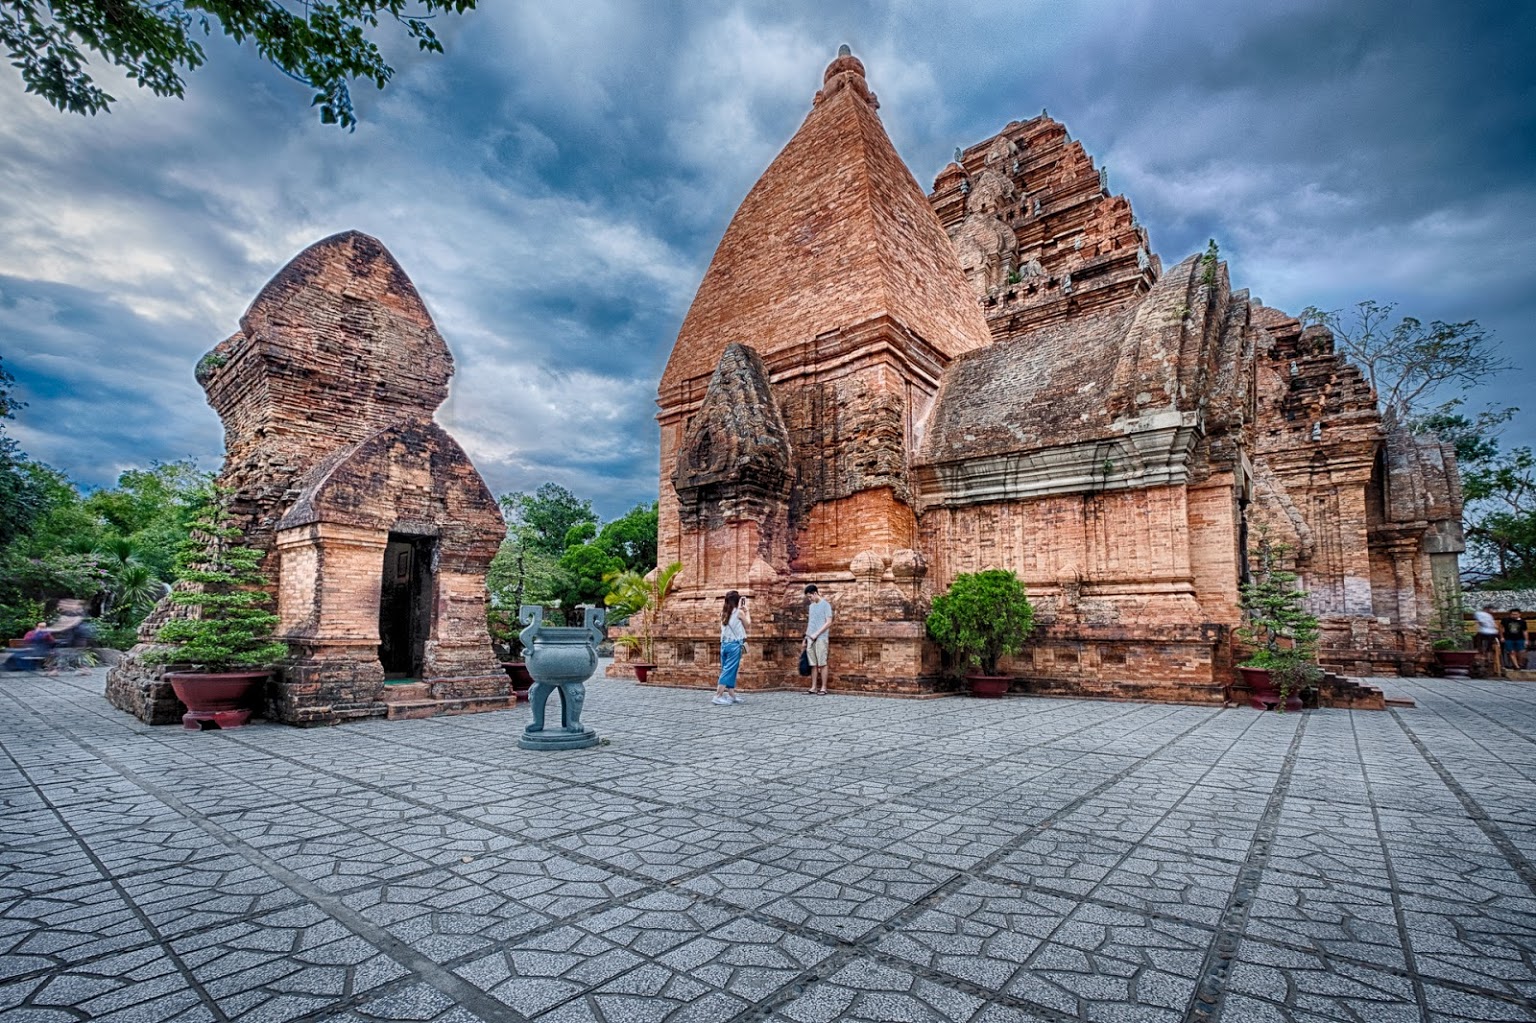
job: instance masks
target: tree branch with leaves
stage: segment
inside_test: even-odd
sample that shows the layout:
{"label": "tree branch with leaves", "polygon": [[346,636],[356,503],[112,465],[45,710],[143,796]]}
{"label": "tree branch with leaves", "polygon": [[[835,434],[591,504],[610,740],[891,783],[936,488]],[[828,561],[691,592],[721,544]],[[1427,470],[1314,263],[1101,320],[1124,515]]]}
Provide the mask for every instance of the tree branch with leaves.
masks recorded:
{"label": "tree branch with leaves", "polygon": [[62,111],[89,115],[107,111],[117,99],[100,86],[87,69],[89,51],[119,67],[130,81],[160,96],[184,96],[183,74],[205,65],[208,56],[197,36],[209,37],[217,30],[237,43],[251,42],[262,57],[287,76],[312,88],[322,123],[354,129],[356,122],[349,83],[361,79],[383,89],[395,73],[370,35],[384,21],[396,22],[423,52],[443,53],[443,46],[430,23],[440,13],[462,14],[477,7],[477,0],[189,0],[0,0],[0,40],[29,93],[37,94]]}

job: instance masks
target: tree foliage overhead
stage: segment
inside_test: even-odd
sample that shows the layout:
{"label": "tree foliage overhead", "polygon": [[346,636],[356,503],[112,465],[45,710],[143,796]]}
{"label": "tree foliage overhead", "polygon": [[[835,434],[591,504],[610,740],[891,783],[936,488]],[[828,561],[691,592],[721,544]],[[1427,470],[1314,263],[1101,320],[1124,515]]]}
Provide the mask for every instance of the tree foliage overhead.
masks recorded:
{"label": "tree foliage overhead", "polygon": [[598,519],[589,500],[579,498],[565,487],[549,482],[540,486],[534,493],[516,492],[502,496],[500,500],[509,520],[509,529],[527,548],[541,553],[559,556],[567,548],[567,537],[571,530],[584,524],[596,526]]}
{"label": "tree foliage overhead", "polygon": [[314,89],[312,105],[320,107],[320,121],[350,129],[356,124],[348,82],[363,79],[382,89],[395,73],[370,35],[383,21],[396,21],[423,52],[442,52],[443,47],[429,22],[439,13],[462,14],[477,7],[475,0],[127,0],[0,0],[0,39],[29,92],[37,93],[60,110],[88,115],[109,110],[114,100],[87,71],[88,52],[95,52],[123,70],[130,80],[160,96],[184,96],[183,74],[204,65],[208,57],[198,38],[218,31],[239,43],[252,42],[260,55],[285,74]]}

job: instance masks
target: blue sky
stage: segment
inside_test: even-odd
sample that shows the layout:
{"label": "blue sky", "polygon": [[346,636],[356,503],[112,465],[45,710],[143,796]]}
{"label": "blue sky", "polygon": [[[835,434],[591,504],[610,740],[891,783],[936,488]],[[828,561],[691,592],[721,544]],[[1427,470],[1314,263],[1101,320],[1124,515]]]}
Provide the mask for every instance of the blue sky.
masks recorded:
{"label": "blue sky", "polygon": [[[210,65],[190,76],[186,101],[161,99],[120,84],[115,111],[89,119],[54,112],[0,68],[0,353],[30,405],[9,428],[27,451],[88,485],[109,484],[122,469],[187,456],[215,469],[223,451],[220,425],[191,376],[197,356],[230,334],[261,285],[309,242],[351,227],[379,236],[411,275],[456,356],[458,375],[439,419],[460,439],[497,494],[554,480],[591,499],[605,519],[657,494],[655,385],[691,297],[735,207],[805,116],[824,68],[844,41],[865,61],[888,134],[925,188],[953,152],[1047,107],[1109,172],[1111,189],[1126,194],[1167,266],[1217,238],[1237,285],[1290,312],[1378,299],[1423,319],[1481,320],[1512,360],[1531,362],[1536,290],[1536,3],[1127,1],[920,3],[540,4],[482,0],[482,10],[441,24],[446,56],[417,57],[397,34],[381,39],[399,74],[386,91],[357,90],[360,125],[352,135],[315,123],[306,91],[223,39],[209,41]],[[1526,406],[1505,440],[1536,444],[1536,406],[1526,374],[1511,374],[1473,400]]]}

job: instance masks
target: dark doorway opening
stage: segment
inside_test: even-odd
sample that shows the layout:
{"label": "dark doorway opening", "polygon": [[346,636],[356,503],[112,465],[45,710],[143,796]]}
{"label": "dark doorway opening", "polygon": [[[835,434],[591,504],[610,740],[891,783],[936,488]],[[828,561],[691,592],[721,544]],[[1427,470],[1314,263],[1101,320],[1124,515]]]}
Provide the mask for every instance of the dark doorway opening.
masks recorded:
{"label": "dark doorway opening", "polygon": [[384,559],[379,608],[380,659],[386,679],[419,678],[423,668],[425,645],[430,632],[430,619],[433,600],[431,566],[436,538],[390,533],[388,539]]}

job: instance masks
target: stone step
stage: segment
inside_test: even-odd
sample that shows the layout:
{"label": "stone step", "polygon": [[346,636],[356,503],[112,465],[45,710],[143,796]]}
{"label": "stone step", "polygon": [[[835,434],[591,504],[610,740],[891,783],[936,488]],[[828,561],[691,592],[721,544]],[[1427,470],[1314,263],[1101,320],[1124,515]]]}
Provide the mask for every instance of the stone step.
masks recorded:
{"label": "stone step", "polygon": [[404,701],[386,700],[387,709],[386,716],[388,720],[414,719],[434,717],[444,712],[442,701],[428,699]]}
{"label": "stone step", "polygon": [[399,683],[397,684],[386,684],[380,697],[382,701],[388,704],[420,702],[433,699],[431,687],[424,683]]}

